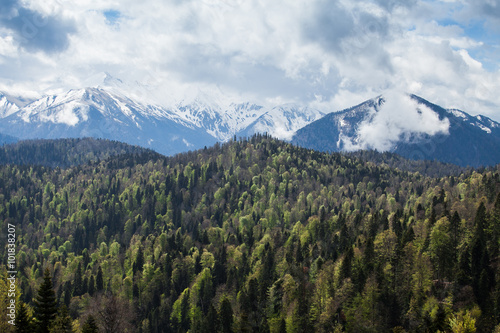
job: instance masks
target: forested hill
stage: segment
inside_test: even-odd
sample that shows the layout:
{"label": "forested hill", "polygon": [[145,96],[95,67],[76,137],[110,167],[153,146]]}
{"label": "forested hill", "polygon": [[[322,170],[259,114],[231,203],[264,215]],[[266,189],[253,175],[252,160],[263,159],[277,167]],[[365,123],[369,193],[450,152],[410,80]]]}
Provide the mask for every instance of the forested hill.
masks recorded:
{"label": "forested hill", "polygon": [[[134,165],[133,155],[119,155],[120,163],[112,158],[65,169],[39,166],[0,165],[0,220],[5,231],[8,223],[16,226],[20,298],[29,305],[23,317],[24,324],[34,317],[40,318],[44,308],[33,300],[53,284],[59,312],[50,322],[54,332],[72,321],[74,328],[98,326],[100,331],[135,332],[454,332],[492,332],[499,323],[500,313],[499,237],[500,231],[500,169],[469,171],[458,175],[435,178],[361,161],[352,156],[314,152],[266,137],[259,136],[169,158],[159,157]],[[1,247],[0,265],[5,268],[6,248]],[[12,328],[0,320],[0,331],[7,332]],[[5,304],[7,293],[0,290],[0,303]]]}
{"label": "forested hill", "polygon": [[16,142],[17,140],[17,139],[11,136],[0,133],[0,146],[5,144],[12,143]]}
{"label": "forested hill", "polygon": [[70,139],[38,140],[26,140],[0,147],[0,164],[35,165],[39,165],[64,168],[101,160],[114,156],[125,154],[141,155],[142,162],[161,156],[151,150],[115,141],[102,139],[86,138],[68,138]]}
{"label": "forested hill", "polygon": [[373,150],[361,150],[353,152],[348,152],[344,153],[345,156],[359,159],[362,163],[367,162],[371,162],[377,165],[384,166],[410,172],[418,172],[423,175],[434,177],[453,176],[457,176],[463,173],[471,172],[472,168],[459,166],[454,164],[445,163],[437,161],[425,160],[414,160],[405,158],[395,153],[387,152],[380,152]]}

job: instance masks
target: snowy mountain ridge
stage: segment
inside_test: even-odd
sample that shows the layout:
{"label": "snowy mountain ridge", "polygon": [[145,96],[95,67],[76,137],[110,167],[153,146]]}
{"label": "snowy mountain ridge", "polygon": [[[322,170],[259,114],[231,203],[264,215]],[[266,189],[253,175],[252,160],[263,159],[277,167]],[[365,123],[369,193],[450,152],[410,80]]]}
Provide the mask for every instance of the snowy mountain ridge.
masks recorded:
{"label": "snowy mountain ridge", "polygon": [[[198,89],[176,99],[170,96],[162,99],[170,102],[163,105],[154,90],[139,84],[128,84],[105,73],[89,80],[93,87],[69,90],[63,93],[49,94],[24,105],[15,103],[0,94],[0,133],[16,136],[21,139],[70,137],[81,137],[85,136],[100,137],[136,144],[155,149],[164,154],[170,154],[192,149],[201,148],[205,145],[220,141],[224,142],[252,127],[254,132],[265,132],[283,139],[289,139],[297,129],[312,121],[320,118],[325,114],[310,108],[288,105],[271,108],[248,102],[233,102],[219,91],[208,92]],[[167,137],[171,142],[165,144]]]}
{"label": "snowy mountain ridge", "polygon": [[346,151],[367,150],[390,151],[411,159],[437,160],[464,166],[476,166],[494,165],[500,163],[500,124],[485,116],[472,116],[461,110],[443,108],[415,95],[399,94],[401,95],[387,94],[366,101],[351,108],[328,114],[322,118],[299,129],[292,138],[291,142],[300,146],[321,151]]}
{"label": "snowy mountain ridge", "polygon": [[302,104],[261,105],[252,101],[243,102],[237,98],[232,99],[217,89],[186,89],[184,95],[175,90],[166,90],[163,94],[152,86],[136,83],[128,84],[105,73],[89,80],[92,87],[70,90],[62,93],[48,94],[33,101],[0,93],[0,134],[20,139],[94,137],[120,141],[153,149],[163,154],[169,155],[210,146],[216,142],[225,142],[234,137],[248,137],[258,133],[265,133],[307,148],[328,151],[352,151],[366,149],[395,152],[407,157],[417,159],[435,159],[460,165],[492,165],[500,162],[500,124],[484,116],[472,116],[463,111],[455,109],[444,109],[417,96],[392,91],[371,99],[351,108],[335,112],[326,112]]}

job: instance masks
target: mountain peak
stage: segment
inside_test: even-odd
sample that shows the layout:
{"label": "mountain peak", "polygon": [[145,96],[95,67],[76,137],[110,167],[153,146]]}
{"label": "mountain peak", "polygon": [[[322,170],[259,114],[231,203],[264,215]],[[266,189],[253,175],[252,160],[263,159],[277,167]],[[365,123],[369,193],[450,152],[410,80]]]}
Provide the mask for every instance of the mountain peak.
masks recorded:
{"label": "mountain peak", "polygon": [[22,100],[14,98],[2,92],[0,92],[0,118],[3,118],[15,113],[19,111],[20,107],[24,106],[25,104]]}
{"label": "mountain peak", "polygon": [[500,125],[485,116],[472,116],[462,111],[454,109],[447,110],[416,95],[397,93],[386,93],[381,96],[364,102],[354,107],[330,114],[300,129],[292,139],[292,143],[313,149],[324,151],[352,151],[370,149],[395,152],[411,159],[430,159],[465,166],[491,165],[500,163]]}
{"label": "mountain peak", "polygon": [[107,72],[100,72],[88,77],[84,82],[83,80],[83,85],[84,87],[95,88],[116,87],[123,86],[124,82],[120,79],[116,78],[109,73]]}
{"label": "mountain peak", "polygon": [[[390,91],[345,110],[329,114],[308,105],[293,103],[265,106],[248,102],[238,102],[219,89],[201,88],[187,89],[175,99],[180,102],[169,104],[155,103],[154,92],[137,82],[130,84],[114,77],[110,73],[101,72],[88,79],[86,88],[76,89],[53,95],[47,95],[28,104],[23,104],[24,100],[0,93],[0,132],[25,139],[30,138],[99,137],[122,141],[155,149],[166,154],[202,147],[210,142],[226,141],[235,136],[247,137],[257,133],[265,133],[310,148],[329,151],[369,149],[397,152],[413,158],[427,158],[444,160],[436,153],[448,155],[460,148],[469,147],[467,154],[478,153],[472,160],[465,156],[454,160],[450,158],[443,161],[470,165],[493,164],[496,160],[496,154],[490,154],[492,158],[484,158],[482,150],[497,151],[500,163],[500,125],[485,116],[472,116],[462,111],[454,109],[447,110],[415,95]],[[449,141],[446,152],[438,146]],[[430,143],[431,149],[421,148]]]}

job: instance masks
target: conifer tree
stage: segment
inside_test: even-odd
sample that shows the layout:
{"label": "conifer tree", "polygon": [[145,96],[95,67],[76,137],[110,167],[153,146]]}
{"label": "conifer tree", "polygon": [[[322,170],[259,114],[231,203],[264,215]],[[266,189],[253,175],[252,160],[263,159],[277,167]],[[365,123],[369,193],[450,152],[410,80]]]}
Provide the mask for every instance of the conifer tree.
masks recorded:
{"label": "conifer tree", "polygon": [[77,270],[74,277],[74,287],[73,296],[79,296],[83,294],[83,290],[82,271],[81,264],[79,261],[78,265]]}
{"label": "conifer tree", "polygon": [[220,305],[219,316],[219,320],[221,327],[221,331],[225,333],[233,332],[232,328],[233,320],[233,314],[232,307],[230,301],[226,298],[224,298],[221,303]]}
{"label": "conifer tree", "polygon": [[93,295],[95,291],[95,280],[93,275],[91,275],[89,280],[88,283],[88,292],[90,296],[94,296]]}
{"label": "conifer tree", "polygon": [[15,324],[16,328],[16,332],[21,333],[32,333],[34,329],[32,319],[28,311],[27,305],[24,302],[20,301],[19,306],[18,312],[16,318]]}
{"label": "conifer tree", "polygon": [[98,271],[96,278],[96,291],[100,292],[101,291],[104,289],[103,276],[102,270],[101,266],[99,266]]}
{"label": "conifer tree", "polygon": [[63,300],[65,305],[68,306],[69,306],[71,300],[72,294],[72,285],[70,281],[67,281],[64,285],[64,296]]}
{"label": "conifer tree", "polygon": [[218,330],[219,322],[217,314],[217,311],[211,303],[209,307],[208,313],[205,320],[206,324],[205,329],[207,333],[216,333]]}
{"label": "conifer tree", "polygon": [[72,321],[67,309],[65,305],[62,305],[59,309],[58,313],[52,324],[50,328],[50,333],[72,333]]}
{"label": "conifer tree", "polygon": [[94,318],[92,315],[89,315],[86,320],[83,326],[82,327],[82,333],[97,333],[98,331],[98,327]]}
{"label": "conifer tree", "polygon": [[57,306],[55,294],[53,287],[49,269],[47,267],[44,272],[43,282],[41,284],[34,302],[35,308],[34,306],[37,331],[39,333],[48,333],[50,326],[54,319],[56,315],[57,311]]}
{"label": "conifer tree", "polygon": [[286,324],[286,322],[284,318],[282,318],[280,322],[279,331],[279,333],[287,333]]}
{"label": "conifer tree", "polygon": [[142,272],[143,267],[144,263],[144,257],[143,253],[142,248],[140,245],[136,255],[135,266],[136,264],[136,269],[141,272]]}

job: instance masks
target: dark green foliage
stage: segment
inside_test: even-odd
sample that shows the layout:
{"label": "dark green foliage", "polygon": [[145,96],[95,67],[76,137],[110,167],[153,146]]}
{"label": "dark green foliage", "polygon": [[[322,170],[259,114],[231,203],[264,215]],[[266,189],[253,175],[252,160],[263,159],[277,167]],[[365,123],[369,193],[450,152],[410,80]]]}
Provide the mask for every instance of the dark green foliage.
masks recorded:
{"label": "dark green foliage", "polygon": [[280,324],[280,325],[278,333],[287,333],[286,327],[286,323],[284,319],[281,319]]}
{"label": "dark green foliage", "polygon": [[136,146],[132,146],[127,144],[109,140],[89,138],[75,138],[71,139],[43,140],[30,140],[22,141],[4,146],[0,146],[0,164],[35,165],[41,165],[51,167],[66,167],[95,162],[114,156],[122,154],[131,154],[142,155],[142,161],[152,158],[158,158],[160,155],[150,150]]}
{"label": "dark green foliage", "polygon": [[71,318],[68,313],[68,311],[65,305],[64,305],[59,308],[59,309],[56,317],[51,325],[50,329],[50,333],[72,333],[72,322]]}
{"label": "dark green foliage", "polygon": [[82,333],[97,333],[99,332],[98,327],[94,318],[92,315],[89,315],[86,320],[82,327]]}
{"label": "dark green foliage", "polygon": [[36,320],[37,332],[42,333],[48,333],[51,325],[56,316],[57,312],[57,304],[54,290],[53,289],[52,281],[50,272],[48,268],[44,269],[43,281],[38,290],[37,295],[34,301],[34,315]]}
{"label": "dark green foliage", "polygon": [[219,320],[220,324],[221,332],[226,333],[234,332],[233,331],[233,327],[232,329],[233,321],[233,312],[232,308],[231,303],[227,298],[223,298],[223,299],[220,305],[219,314]]}
{"label": "dark green foliage", "polygon": [[95,282],[94,275],[91,275],[90,279],[88,281],[88,286],[87,290],[90,296],[93,296],[96,288],[95,286]]}
{"label": "dark green foliage", "polygon": [[74,287],[73,296],[81,296],[83,293],[83,284],[82,276],[81,263],[78,263],[78,266],[74,276],[73,285]]}
{"label": "dark green foliage", "polygon": [[32,333],[34,330],[34,326],[32,318],[29,316],[26,304],[24,302],[20,302],[19,307],[19,309],[16,316],[15,327],[16,325],[16,332],[21,333]]}
{"label": "dark green foliage", "polygon": [[141,272],[143,268],[144,263],[144,259],[142,249],[143,248],[139,246],[135,260],[134,267],[134,273],[137,271]]}
{"label": "dark green foliage", "polygon": [[387,165],[392,168],[410,172],[419,172],[420,174],[432,177],[455,176],[471,169],[452,164],[448,164],[429,160],[420,160],[408,159],[394,153],[388,152],[380,152],[373,150],[361,150],[348,153],[345,154],[354,158],[358,158],[364,162],[371,162],[380,165]]}
{"label": "dark green foliage", "polygon": [[[498,249],[500,229],[500,169],[460,170],[451,177],[440,171],[444,166],[426,162],[427,169],[442,175],[438,178],[359,159],[355,155],[327,154],[301,149],[262,135],[168,158],[156,155],[124,154],[79,166],[52,169],[40,166],[0,165],[0,220],[5,231],[8,222],[15,224],[18,238],[19,280],[24,302],[31,303],[45,266],[53,270],[55,296],[81,324],[92,315],[100,329],[114,330],[141,332],[331,332],[336,330],[389,332],[396,327],[403,327],[408,333],[447,329],[451,318],[464,318],[466,310],[473,316],[478,330],[491,331],[500,318]],[[5,248],[0,248],[0,261],[7,259]]]}
{"label": "dark green foliage", "polygon": [[205,332],[208,333],[214,333],[218,332],[219,324],[219,320],[217,311],[214,306],[211,303],[204,323]]}
{"label": "dark green foliage", "polygon": [[96,291],[100,292],[101,291],[104,289],[103,274],[101,266],[99,266],[97,275],[96,280]]}

